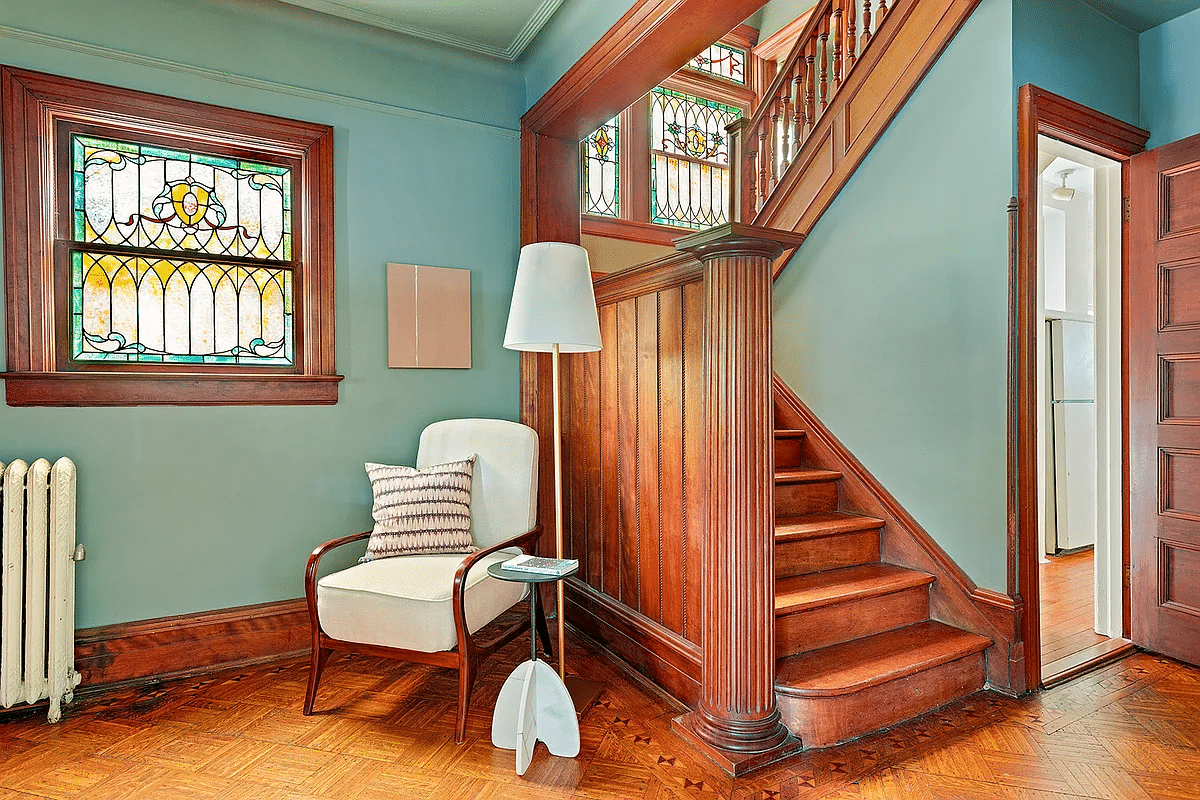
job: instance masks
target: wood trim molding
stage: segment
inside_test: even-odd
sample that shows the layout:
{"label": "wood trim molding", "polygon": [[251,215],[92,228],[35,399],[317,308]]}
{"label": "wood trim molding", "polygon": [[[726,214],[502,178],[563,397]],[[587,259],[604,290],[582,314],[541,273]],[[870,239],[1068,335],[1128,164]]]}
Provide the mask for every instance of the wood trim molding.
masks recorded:
{"label": "wood trim molding", "polygon": [[703,279],[703,265],[689,254],[677,252],[627,269],[605,275],[593,283],[597,305],[607,305],[626,299],[649,294],[689,283],[698,282]]}
{"label": "wood trim molding", "polygon": [[1017,635],[1022,608],[1019,600],[989,589],[978,587],[898,501],[824,425],[779,376],[775,374],[773,384],[778,426],[807,430],[807,440],[819,466],[842,472],[841,488],[845,503],[858,512],[883,519],[886,523],[881,533],[881,551],[884,561],[934,574],[937,579],[929,591],[933,618],[990,638],[994,644],[987,650],[988,682],[994,688],[1007,693],[1018,694],[1024,691],[1021,652]]}
{"label": "wood trim molding", "polygon": [[676,228],[628,219],[590,215],[583,215],[581,219],[581,233],[595,236],[653,244],[669,247],[673,246],[673,241],[692,232],[688,229]]}
{"label": "wood trim molding", "polygon": [[777,61],[788,54],[798,38],[807,25],[813,9],[811,8],[801,14],[782,28],[759,42],[753,49],[754,55],[769,61]]}
{"label": "wood trim molding", "polygon": [[[1041,685],[1038,558],[1041,545],[1038,540],[1037,431],[1037,337],[1039,332],[1037,286],[1037,235],[1038,137],[1041,133],[1122,162],[1123,196],[1128,197],[1129,158],[1143,150],[1150,133],[1027,83],[1018,92],[1018,179],[1016,264],[1009,292],[1016,304],[1009,331],[1010,371],[1009,383],[1015,395],[1015,413],[1010,414],[1009,441],[1016,441],[1016,465],[1010,472],[1009,492],[1015,503],[1015,552],[1008,553],[1017,570],[1018,595],[1026,603],[1021,637],[1025,648],[1025,681],[1030,690]],[[1127,392],[1123,391],[1123,549],[1128,566],[1129,409]],[[1128,351],[1127,300],[1122,301],[1122,376],[1128,376]],[[1123,223],[1122,275],[1128,275],[1128,223]]]}
{"label": "wood trim molding", "polygon": [[216,670],[240,667],[271,660],[308,654],[310,633],[306,601],[301,598],[77,630],[75,636],[75,667],[82,674],[81,690],[197,675]]}

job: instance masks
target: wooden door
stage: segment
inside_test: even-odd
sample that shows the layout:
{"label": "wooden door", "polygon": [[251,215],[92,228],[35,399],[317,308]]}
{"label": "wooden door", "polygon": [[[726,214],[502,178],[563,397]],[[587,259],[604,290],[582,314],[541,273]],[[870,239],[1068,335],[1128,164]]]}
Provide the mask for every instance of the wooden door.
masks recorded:
{"label": "wooden door", "polygon": [[1131,164],[1131,245],[1128,281],[1129,339],[1130,515],[1132,634],[1136,645],[1193,663],[1200,663],[1200,135],[1135,156]]}

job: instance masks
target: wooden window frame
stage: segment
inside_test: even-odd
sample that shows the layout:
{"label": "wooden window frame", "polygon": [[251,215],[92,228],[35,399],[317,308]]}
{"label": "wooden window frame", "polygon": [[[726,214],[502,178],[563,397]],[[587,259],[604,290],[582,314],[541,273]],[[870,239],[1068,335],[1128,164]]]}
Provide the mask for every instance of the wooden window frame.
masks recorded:
{"label": "wooden window frame", "polygon": [[[332,127],[188,101],[0,65],[0,95],[3,111],[2,128],[6,347],[5,398],[9,406],[264,405],[336,404],[340,379],[335,368],[333,161]],[[293,314],[294,350],[292,366],[72,362],[69,357],[69,286],[55,250],[65,254],[72,216],[63,205],[71,199],[69,137],[73,131],[291,166],[293,170]],[[176,257],[177,251],[161,251],[159,257]]]}
{"label": "wooden window frame", "polygon": [[[696,232],[694,228],[653,223],[650,205],[650,180],[651,158],[650,131],[651,101],[648,93],[620,112],[618,118],[619,140],[618,156],[619,184],[619,216],[581,213],[581,234],[670,246],[676,238]],[[745,85],[686,66],[660,82],[659,86],[739,108],[745,117],[753,110],[756,96],[753,86],[763,68],[761,61],[753,52],[758,32],[743,24],[718,41],[722,44],[742,50],[746,55]],[[582,175],[582,154],[579,162]]]}

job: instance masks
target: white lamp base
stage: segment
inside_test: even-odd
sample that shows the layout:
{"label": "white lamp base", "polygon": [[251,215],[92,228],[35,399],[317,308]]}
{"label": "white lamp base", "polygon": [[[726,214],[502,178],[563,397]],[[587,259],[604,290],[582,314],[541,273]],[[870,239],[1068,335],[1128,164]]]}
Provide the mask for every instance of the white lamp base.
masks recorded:
{"label": "white lamp base", "polygon": [[556,672],[551,666],[540,660],[522,662],[507,678],[498,697],[492,723],[492,742],[495,747],[516,750],[516,772],[523,775],[531,762],[536,740],[543,740],[552,756],[575,757],[580,749],[578,719],[571,696]]}

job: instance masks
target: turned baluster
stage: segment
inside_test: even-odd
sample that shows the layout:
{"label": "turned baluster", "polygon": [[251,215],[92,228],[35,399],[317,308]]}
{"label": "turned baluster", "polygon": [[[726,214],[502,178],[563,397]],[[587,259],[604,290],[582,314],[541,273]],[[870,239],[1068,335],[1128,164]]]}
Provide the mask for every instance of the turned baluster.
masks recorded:
{"label": "turned baluster", "polygon": [[857,60],[857,40],[856,36],[857,32],[856,24],[857,8],[854,0],[850,0],[847,10],[846,19],[847,19],[846,32],[846,58],[847,56],[846,73],[848,74],[853,67]]}
{"label": "turned baluster", "polygon": [[843,39],[843,26],[842,22],[843,12],[843,0],[834,0],[832,15],[833,55],[833,92],[836,93],[842,81]]}
{"label": "turned baluster", "polygon": [[876,10],[875,25],[876,31],[878,28],[888,10],[888,8],[886,0],[879,0],[879,2]]}
{"label": "turned baluster", "polygon": [[779,128],[779,121],[781,114],[782,96],[771,97],[771,112],[769,116],[768,141],[768,152],[770,163],[769,174],[770,186],[773,190],[776,183],[778,173],[776,167],[778,155],[777,150],[776,132]]}
{"label": "turned baluster", "polygon": [[778,150],[775,161],[779,165],[778,172],[782,176],[783,169],[790,160],[790,134],[792,121],[791,84],[785,80],[781,85],[779,98],[782,109],[782,122],[780,126],[777,144]]}
{"label": "turned baluster", "polygon": [[861,30],[861,49],[865,50],[869,43],[871,36],[871,10],[872,4],[871,0],[864,0]]}
{"label": "turned baluster", "polygon": [[806,136],[812,129],[815,123],[815,109],[814,96],[816,89],[816,72],[815,65],[817,40],[814,36],[807,42],[805,59],[806,65],[806,101],[805,105],[806,121]]}
{"label": "turned baluster", "polygon": [[759,210],[758,195],[753,177],[756,174],[755,169],[756,165],[757,151],[751,151],[746,153],[746,173],[747,178],[744,182],[746,194],[746,207],[749,211],[746,218],[753,219]]}
{"label": "turned baluster", "polygon": [[770,187],[769,181],[770,155],[769,133],[767,127],[767,120],[764,119],[760,124],[757,133],[758,142],[759,186],[759,196],[764,199],[769,195]]}
{"label": "turned baluster", "polygon": [[818,41],[818,46],[820,57],[820,87],[819,94],[821,113],[825,111],[828,106],[829,90],[828,78],[829,66],[829,20],[828,16],[822,16]]}
{"label": "turned baluster", "polygon": [[803,57],[795,62],[794,75],[792,83],[793,87],[795,109],[794,132],[792,138],[795,152],[798,152],[803,142],[804,132],[807,125],[807,117],[804,105],[805,63]]}

